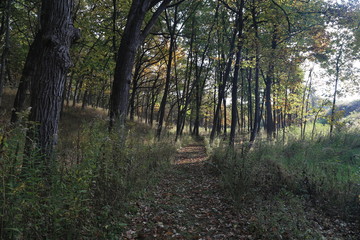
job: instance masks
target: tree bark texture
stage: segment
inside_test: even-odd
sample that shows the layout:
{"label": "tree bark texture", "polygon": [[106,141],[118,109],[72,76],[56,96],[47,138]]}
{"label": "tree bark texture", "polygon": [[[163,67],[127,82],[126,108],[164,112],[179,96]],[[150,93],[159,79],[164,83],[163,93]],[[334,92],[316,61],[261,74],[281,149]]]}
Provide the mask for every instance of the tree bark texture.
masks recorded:
{"label": "tree bark texture", "polygon": [[28,132],[26,149],[28,150],[34,145],[39,148],[42,158],[49,160],[53,153],[53,148],[57,141],[58,124],[65,81],[68,70],[71,65],[69,50],[72,42],[79,38],[79,31],[74,28],[71,16],[73,0],[43,0],[41,11],[41,28],[35,40],[39,42],[33,44],[35,45],[37,54],[33,64],[37,64],[31,83],[31,110],[29,120],[39,124],[34,126],[34,130]]}

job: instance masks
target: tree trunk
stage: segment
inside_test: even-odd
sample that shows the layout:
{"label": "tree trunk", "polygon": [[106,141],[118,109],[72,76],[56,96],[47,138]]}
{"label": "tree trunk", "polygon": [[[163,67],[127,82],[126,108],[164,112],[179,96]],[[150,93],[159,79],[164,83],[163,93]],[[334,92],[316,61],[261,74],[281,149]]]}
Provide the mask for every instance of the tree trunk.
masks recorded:
{"label": "tree trunk", "polygon": [[28,53],[27,56],[20,81],[15,98],[12,111],[11,120],[12,124],[18,120],[18,113],[19,113],[24,110],[26,100],[26,96],[31,84],[37,64],[38,58],[38,49],[40,48],[41,40],[41,35],[37,34],[35,37],[34,41],[31,45]]}
{"label": "tree trunk", "polygon": [[168,92],[169,92],[171,77],[171,71],[173,59],[175,48],[176,38],[175,33],[176,35],[176,29],[178,21],[177,18],[177,7],[175,7],[174,20],[174,22],[172,26],[171,25],[170,20],[166,14],[166,19],[167,25],[170,35],[170,45],[169,47],[167,67],[166,74],[166,80],[165,85],[164,92],[160,106],[159,111],[159,120],[156,135],[157,139],[160,140],[162,130],[166,107]]}
{"label": "tree trunk", "polygon": [[[54,146],[57,142],[58,124],[65,80],[67,75],[68,69],[71,65],[70,55],[69,50],[72,42],[79,38],[79,31],[73,27],[71,13],[73,4],[73,0],[65,0],[61,1],[55,0],[43,0],[41,11],[41,29],[37,34],[35,40],[41,42],[35,43],[37,55],[34,62],[37,66],[34,72],[34,76],[31,83],[31,109],[29,121],[40,123],[34,127],[34,129],[28,132],[26,145],[27,155],[31,154],[31,150],[34,146],[40,150],[41,159],[45,161],[45,165],[48,166],[51,156],[52,158]],[[22,166],[26,168],[27,162]]]}
{"label": "tree trunk", "polygon": [[3,52],[1,56],[0,69],[0,107],[2,104],[3,90],[4,86],[6,71],[6,67],[7,59],[9,54],[10,34],[10,15],[12,0],[7,0],[5,12],[5,19],[4,17],[5,23],[4,21],[5,29],[5,39]]}
{"label": "tree trunk", "polygon": [[146,13],[155,5],[161,1],[159,0],[133,0],[131,6],[127,19],[127,22],[123,34],[117,55],[117,58],[112,89],[110,97],[110,123],[109,127],[111,130],[116,120],[120,126],[124,126],[128,108],[129,88],[131,82],[133,65],[134,65],[135,56],[138,48],[150,31],[156,20],[171,1],[172,0],[163,0],[159,7],[156,10],[143,30],[141,28],[143,24]]}
{"label": "tree trunk", "polygon": [[234,52],[236,36],[237,36],[238,30],[239,29],[235,28],[231,39],[228,60],[225,71],[222,77],[222,82],[220,82],[220,84],[217,102],[216,108],[213,121],[213,126],[210,135],[210,142],[214,141],[216,131],[218,130],[219,120],[221,108],[222,100],[224,97],[226,84],[227,84],[230,74],[231,68]]}
{"label": "tree trunk", "polygon": [[226,96],[224,96],[223,101],[223,109],[224,107],[223,113],[223,117],[224,121],[222,122],[224,122],[223,127],[223,131],[225,138],[227,135],[227,116],[226,101]]}
{"label": "tree trunk", "polygon": [[333,97],[331,112],[330,127],[330,135],[334,134],[333,133],[334,126],[335,122],[335,118],[336,102],[338,85],[340,73],[340,60],[342,53],[342,47],[341,45],[340,51],[338,55],[336,60],[335,73],[335,83]]}
{"label": "tree trunk", "polygon": [[238,114],[237,113],[237,98],[238,84],[237,86],[240,67],[241,53],[241,43],[239,43],[238,48],[236,55],[236,59],[234,73],[232,84],[232,104],[231,115],[232,113],[231,120],[231,125],[229,142],[230,146],[234,146],[236,127]]}
{"label": "tree trunk", "polygon": [[232,111],[231,126],[229,140],[229,145],[233,147],[234,145],[236,129],[237,119],[238,115],[237,114],[237,104],[238,78],[240,69],[242,49],[242,43],[244,22],[243,15],[243,10],[245,2],[244,0],[241,0],[240,5],[238,11],[237,26],[238,30],[237,49],[235,64],[234,73],[232,84]]}
{"label": "tree trunk", "polygon": [[120,126],[124,124],[127,113],[128,105],[129,88],[132,76],[132,72],[135,56],[140,43],[141,32],[141,28],[146,12],[142,7],[142,5],[139,0],[134,0],[133,2],[128,16],[128,20],[124,30],[117,56],[114,79],[110,99],[110,128],[112,128],[115,120],[119,121]]}
{"label": "tree trunk", "polygon": [[277,26],[275,25],[273,30],[272,47],[272,56],[270,60],[269,58],[269,68],[268,73],[265,84],[266,84],[265,93],[265,97],[266,117],[266,127],[267,135],[268,139],[271,139],[274,132],[274,123],[272,115],[273,114],[272,109],[272,100],[271,102],[272,87],[274,75],[274,65],[275,51],[277,47]]}
{"label": "tree trunk", "polygon": [[67,89],[66,102],[66,106],[69,107],[70,97],[71,99],[72,86],[73,78],[73,74],[71,74],[69,78],[68,88]]}
{"label": "tree trunk", "polygon": [[249,69],[248,74],[247,72],[248,86],[248,132],[252,132],[253,124],[253,111],[252,94],[252,90],[251,86],[252,78],[252,69]]}

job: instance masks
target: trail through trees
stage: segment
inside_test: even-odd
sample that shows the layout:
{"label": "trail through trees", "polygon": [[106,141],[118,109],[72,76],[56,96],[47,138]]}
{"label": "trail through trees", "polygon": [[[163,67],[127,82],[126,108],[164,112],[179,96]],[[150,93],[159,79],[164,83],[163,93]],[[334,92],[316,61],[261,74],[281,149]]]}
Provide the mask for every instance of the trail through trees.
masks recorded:
{"label": "trail through trees", "polygon": [[135,203],[140,211],[134,216],[130,216],[131,222],[124,234],[124,239],[231,239],[249,239],[249,236],[245,232],[246,227],[242,224],[245,222],[237,212],[228,197],[223,192],[220,187],[220,181],[211,171],[206,162],[207,157],[204,146],[199,144],[194,144],[186,147],[180,150],[175,160],[173,168],[168,172],[157,186],[153,193],[141,200]]}
{"label": "trail through trees", "polygon": [[[214,173],[214,169],[209,162],[205,148],[202,143],[195,143],[183,148],[179,151],[171,168],[163,174],[158,184],[153,188],[142,198],[131,203],[138,212],[126,214],[129,222],[120,239],[197,239],[201,240],[230,239],[267,239],[256,226],[259,222],[259,215],[255,212],[264,207],[275,203],[270,201],[260,202],[255,201],[245,202],[241,210],[236,208],[230,196],[224,191],[220,176]],[[355,227],[338,219],[328,217],[309,204],[306,209],[306,219],[309,223],[309,231],[318,231],[328,239],[355,239],[356,233],[351,230]],[[278,231],[275,229],[268,229],[268,231]],[[294,211],[293,215],[299,214]],[[261,228],[266,229],[267,225]]]}

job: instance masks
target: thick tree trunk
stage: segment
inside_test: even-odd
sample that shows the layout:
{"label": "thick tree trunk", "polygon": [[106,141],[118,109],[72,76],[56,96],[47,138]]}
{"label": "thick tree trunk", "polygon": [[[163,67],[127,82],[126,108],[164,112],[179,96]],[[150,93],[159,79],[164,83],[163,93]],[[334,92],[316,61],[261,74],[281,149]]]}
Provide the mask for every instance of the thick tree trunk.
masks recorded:
{"label": "thick tree trunk", "polygon": [[113,127],[114,121],[119,121],[120,126],[124,124],[127,113],[128,105],[129,88],[132,76],[132,71],[136,53],[138,48],[140,44],[141,31],[141,27],[145,16],[146,11],[142,7],[140,1],[136,0],[138,1],[133,1],[128,18],[128,20],[125,28],[117,55],[116,65],[114,78],[110,100],[110,127]]}
{"label": "thick tree trunk", "polygon": [[[117,55],[117,58],[110,100],[110,122],[109,129],[113,127],[115,121],[117,121],[119,126],[123,126],[127,115],[129,91],[132,75],[132,71],[137,50],[141,43],[145,39],[156,20],[170,2],[172,0],[133,0],[131,6],[127,19],[127,22],[123,34]],[[143,30],[141,28],[143,24],[146,13],[159,2],[162,2],[156,10]]]}
{"label": "thick tree trunk", "polygon": [[[35,63],[37,66],[34,72],[31,84],[31,109],[29,121],[40,123],[33,128],[28,133],[26,146],[27,154],[31,154],[30,150],[34,147],[39,148],[42,160],[48,161],[52,157],[54,146],[57,142],[58,123],[65,81],[68,69],[71,65],[70,55],[69,50],[72,42],[79,37],[79,31],[73,27],[71,13],[73,4],[73,0],[65,0],[61,1],[55,0],[43,0],[41,12],[41,28],[35,40],[41,42],[33,44],[37,47],[37,55]],[[26,167],[26,161],[23,167]]]}

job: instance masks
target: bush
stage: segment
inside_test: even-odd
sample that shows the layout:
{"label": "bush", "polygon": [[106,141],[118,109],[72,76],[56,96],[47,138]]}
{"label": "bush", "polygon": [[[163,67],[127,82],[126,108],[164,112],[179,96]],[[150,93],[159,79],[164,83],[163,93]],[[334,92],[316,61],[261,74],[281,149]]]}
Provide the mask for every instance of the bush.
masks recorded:
{"label": "bush", "polygon": [[[122,142],[118,134],[108,134],[106,123],[96,119],[84,126],[73,141],[73,149],[67,151],[67,155],[59,154],[57,159],[53,161],[48,176],[40,175],[42,166],[30,164],[25,175],[22,169],[22,154],[25,131],[24,126],[20,125],[16,127],[2,130],[0,151],[1,163],[0,176],[2,180],[0,186],[0,207],[1,239],[111,239],[120,234],[124,226],[124,215],[127,210],[130,199],[143,192],[146,187],[150,185],[158,172],[169,165],[175,150],[171,144],[165,142],[155,143],[146,132],[141,133],[137,131],[134,136],[130,130],[126,142]],[[36,162],[36,153],[32,159]]]}
{"label": "bush", "polygon": [[[246,153],[246,146],[238,145],[234,151],[230,149],[224,144],[213,150],[211,161],[222,177],[224,186],[231,194],[240,208],[248,208],[255,200],[259,203],[252,209],[258,209],[255,223],[257,231],[263,234],[273,228],[283,233],[282,238],[290,232],[294,235],[296,231],[292,230],[292,223],[306,229],[305,203],[309,203],[324,210],[328,213],[339,216],[347,220],[359,220],[360,212],[360,163],[359,159],[360,147],[359,136],[356,131],[342,133],[338,132],[332,136],[323,136],[312,141],[289,140],[286,144],[274,142],[258,141],[251,151]],[[300,233],[286,238],[291,239],[301,239],[316,236],[317,232],[309,232],[310,235],[302,236]],[[289,212],[298,212],[296,220]],[[269,236],[269,239],[281,239],[275,236]],[[282,211],[285,205],[288,211]],[[286,227],[281,224],[287,225],[286,229],[279,229]],[[288,198],[283,198],[285,193]],[[283,219],[279,223],[278,219]]]}

